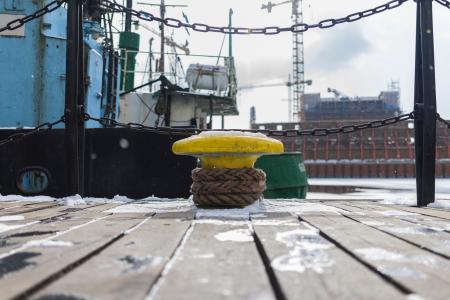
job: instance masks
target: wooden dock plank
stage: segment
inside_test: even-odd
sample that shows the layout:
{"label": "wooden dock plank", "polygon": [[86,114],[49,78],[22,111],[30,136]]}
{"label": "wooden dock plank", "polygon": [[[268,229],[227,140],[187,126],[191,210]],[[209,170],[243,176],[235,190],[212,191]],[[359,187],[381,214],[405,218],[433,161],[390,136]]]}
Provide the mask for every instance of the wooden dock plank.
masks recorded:
{"label": "wooden dock plank", "polygon": [[446,259],[428,252],[390,235],[373,228],[340,215],[318,215],[300,214],[300,218],[317,228],[328,238],[334,241],[344,249],[381,274],[406,291],[410,291],[423,297],[434,299],[447,299],[450,294],[450,262]]}
{"label": "wooden dock plank", "polygon": [[450,220],[450,210],[444,210],[429,208],[422,208],[410,206],[396,205],[377,203],[358,202],[350,203],[351,205],[370,210],[376,210],[382,207],[388,207],[395,210],[399,210],[404,211],[420,214],[426,216],[434,217],[442,219]]}
{"label": "wooden dock plank", "polygon": [[349,218],[387,233],[407,241],[419,247],[441,255],[447,258],[450,258],[450,233],[445,231],[446,228],[450,229],[450,221],[442,223],[441,227],[425,225],[422,217],[419,215],[420,219],[415,222],[411,222],[411,219],[414,220],[416,216],[402,216],[404,217],[408,217],[407,221],[401,218],[383,216],[382,213],[384,212],[389,213],[394,212],[387,207],[383,212],[383,208],[377,211],[368,211],[354,206],[339,204],[328,204],[343,209],[351,210],[349,213],[343,213],[349,217]]}
{"label": "wooden dock plank", "polygon": [[25,245],[17,251],[13,251],[6,254],[0,255],[0,288],[3,298],[7,299],[15,297],[24,297],[67,272],[80,262],[89,258],[97,252],[114,242],[123,236],[125,231],[135,226],[147,217],[147,215],[141,214],[127,214],[126,216],[118,215],[106,216],[71,228],[57,236],[52,238]]}
{"label": "wooden dock plank", "polygon": [[5,202],[0,202],[0,210],[7,209],[9,209],[13,207],[20,207],[32,204],[32,202],[14,201],[9,201]]}
{"label": "wooden dock plank", "polygon": [[26,213],[45,209],[58,206],[59,205],[55,202],[42,202],[38,203],[35,203],[27,205],[12,207],[8,209],[6,209],[0,210],[0,216],[13,215],[18,215]]}
{"label": "wooden dock plank", "polygon": [[103,204],[101,205],[89,206],[79,210],[66,212],[62,213],[59,210],[55,216],[45,218],[32,221],[26,219],[23,221],[26,226],[21,227],[0,233],[0,254],[5,253],[22,246],[26,243],[33,240],[41,240],[57,234],[74,226],[83,224],[93,219],[103,216],[102,212],[107,209],[113,206],[110,204]]}
{"label": "wooden dock plank", "polygon": [[217,220],[196,221],[186,236],[176,254],[163,272],[162,276],[151,290],[149,299],[264,299],[275,299],[274,293],[249,229],[248,225],[216,225],[224,222]]}
{"label": "wooden dock plank", "polygon": [[76,299],[144,299],[153,284],[160,274],[164,266],[174,252],[190,225],[189,221],[185,222],[174,219],[151,219],[122,238],[88,261],[36,294],[32,299],[54,299],[66,297],[72,297]]}
{"label": "wooden dock plank", "polygon": [[[450,220],[436,216],[427,214],[429,209],[396,205],[382,204],[381,203],[365,205],[364,203],[334,203],[327,202],[330,206],[341,205],[346,205],[357,209],[361,209],[367,212],[374,212],[378,213],[383,214],[388,217],[391,216],[392,218],[399,219],[420,225],[432,227],[442,231],[450,232],[450,228],[449,224]],[[349,207],[347,210],[351,210]]]}
{"label": "wooden dock plank", "polygon": [[[299,222],[297,218],[291,216],[285,218],[252,220],[253,226],[257,237],[263,246],[286,299],[405,299],[404,294],[394,286],[388,283],[371,270],[367,268],[320,235],[316,229]],[[373,293],[374,289],[378,293]],[[361,287],[370,287],[370,289]]]}

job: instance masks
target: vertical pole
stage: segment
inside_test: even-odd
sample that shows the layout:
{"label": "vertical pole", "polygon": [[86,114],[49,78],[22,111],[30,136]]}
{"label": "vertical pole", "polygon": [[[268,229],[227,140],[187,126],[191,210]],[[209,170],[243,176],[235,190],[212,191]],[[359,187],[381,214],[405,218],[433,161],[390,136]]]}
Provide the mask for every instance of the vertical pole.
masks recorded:
{"label": "vertical pole", "polygon": [[[164,46],[165,44],[165,40],[164,23],[160,23],[161,37],[161,51],[160,49],[161,54],[159,64],[159,72],[164,73],[165,65],[165,56],[164,52],[165,50]],[[160,11],[160,15],[161,19],[164,19],[165,17],[165,1],[163,0],[161,0]]]}
{"label": "vertical pole", "polygon": [[82,54],[80,50],[83,45],[81,40],[82,34],[80,34],[80,22],[82,15],[82,0],[68,0],[67,21],[67,39],[66,62],[66,78],[65,101],[65,116],[66,120],[65,129],[65,140],[67,160],[67,168],[68,172],[67,177],[67,195],[73,195],[82,192],[80,189],[80,149],[81,148],[80,141],[81,137],[79,127],[79,100],[82,94],[79,89],[81,85],[80,80],[82,77],[82,65],[79,61]]}
{"label": "vertical pole", "polygon": [[225,125],[225,117],[223,113],[221,116],[221,129],[224,129]]}
{"label": "vertical pole", "polygon": [[83,6],[82,1],[79,6],[78,13],[78,66],[78,97],[77,101],[78,107],[77,114],[78,112],[78,120],[77,124],[78,130],[78,152],[79,174],[78,183],[79,181],[79,189],[77,193],[82,196],[84,196],[85,182],[84,183],[85,149],[85,124],[81,114],[85,111],[85,94],[84,53],[84,43],[83,20]]}
{"label": "vertical pole", "polygon": [[422,168],[423,166],[423,122],[422,118],[423,116],[422,111],[423,107],[422,76],[422,70],[421,27],[421,18],[420,1],[417,1],[416,28],[416,42],[415,65],[415,75],[414,98],[414,108],[417,113],[416,118],[414,121],[415,149],[415,163],[416,185],[416,194],[417,206],[421,206],[423,202],[422,194],[423,178]]}
{"label": "vertical pole", "polygon": [[435,201],[435,174],[436,152],[436,101],[435,78],[434,50],[433,31],[432,0],[420,0],[420,19],[422,63],[423,115],[423,142],[422,195],[422,202],[418,203],[419,206],[425,206]]}
{"label": "vertical pole", "polygon": [[126,6],[129,10],[126,11],[125,18],[125,32],[131,32],[131,22],[132,20],[130,10],[132,9],[132,0],[127,0],[126,2]]}
{"label": "vertical pole", "polygon": [[212,129],[213,123],[213,96],[212,93],[209,97],[209,110],[210,118],[209,123],[207,127],[209,128],[207,129]]}
{"label": "vertical pole", "polygon": [[[229,37],[229,57],[231,58],[233,56],[232,51],[232,35],[230,32]],[[229,10],[229,21],[228,25],[231,29],[232,25],[232,20],[233,10],[231,7]]]}

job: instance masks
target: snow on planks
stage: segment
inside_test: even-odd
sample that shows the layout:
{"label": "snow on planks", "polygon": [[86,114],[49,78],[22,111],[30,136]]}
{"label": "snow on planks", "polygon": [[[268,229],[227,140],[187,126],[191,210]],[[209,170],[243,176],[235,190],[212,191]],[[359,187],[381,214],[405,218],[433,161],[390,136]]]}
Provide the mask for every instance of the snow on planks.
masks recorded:
{"label": "snow on planks", "polygon": [[450,292],[450,261],[440,256],[431,253],[416,246],[364,224],[338,214],[333,215],[319,213],[315,214],[303,214],[298,217],[320,230],[322,234],[363,263],[405,292],[410,292],[431,299],[448,299]]}
{"label": "snow on planks", "polygon": [[2,265],[0,276],[0,289],[3,298],[7,299],[15,297],[24,297],[45,285],[49,282],[71,270],[71,269],[124,235],[126,231],[142,222],[148,216],[141,214],[128,214],[127,216],[117,215],[107,215],[76,226],[71,227],[61,234],[50,239],[38,240],[27,244],[17,249],[1,255]]}
{"label": "snow on planks", "polygon": [[[193,210],[167,209],[167,203],[161,203],[161,210],[154,204],[139,213],[139,207],[107,210],[119,204],[108,204],[92,206],[60,207],[29,204],[19,207],[24,220],[19,220],[18,214],[8,214],[11,224],[37,222],[24,227],[9,230],[0,235],[0,299],[26,298],[35,299],[214,299],[341,299],[360,298],[406,299],[410,294],[418,294],[424,298],[439,299],[450,298],[450,264],[444,244],[449,233],[445,231],[417,236],[398,231],[394,233],[378,227],[376,222],[385,222],[397,227],[439,226],[450,229],[450,222],[446,218],[421,215],[430,209],[418,209],[417,214],[409,214],[399,206],[391,207],[375,203],[333,201],[320,203],[286,202],[279,201],[275,212],[240,213],[236,211]],[[287,205],[286,212],[282,212],[283,205]]]}
{"label": "snow on planks", "polygon": [[[0,258],[2,254],[20,247],[35,240],[42,240],[53,236],[57,236],[61,233],[72,227],[77,226],[90,221],[101,216],[102,212],[112,207],[117,206],[117,204],[100,204],[102,205],[84,206],[75,208],[59,207],[53,207],[43,211],[39,211],[37,216],[34,212],[16,215],[24,218],[20,221],[2,222],[4,231],[0,233]],[[46,212],[45,215],[41,213]]]}
{"label": "snow on planks", "polygon": [[156,281],[164,266],[170,258],[191,224],[187,221],[180,222],[176,220],[158,219],[147,219],[142,225],[132,231],[78,268],[37,293],[33,299],[57,299],[67,295],[79,299],[144,299],[152,285]]}
{"label": "snow on planks", "polygon": [[206,221],[200,220],[194,222],[190,232],[176,255],[157,284],[152,289],[150,293],[150,299],[270,299],[276,299],[264,266],[254,243],[252,234],[246,222],[231,221],[229,225],[220,220]]}
{"label": "snow on planks", "polygon": [[396,210],[391,207],[378,206],[375,210],[365,210],[355,206],[333,203],[332,205],[341,209],[350,210],[345,215],[354,220],[382,231],[436,254],[440,255],[446,258],[450,258],[450,222],[446,222],[436,218],[420,215],[416,213]]}
{"label": "snow on planks", "polygon": [[[259,219],[252,221],[255,233],[265,250],[273,268],[282,292],[287,299],[401,299],[403,294],[396,288],[388,284],[377,275],[320,235],[319,231],[291,216],[270,221]],[[370,289],[360,288],[370,286]],[[376,295],[373,290],[377,291]],[[278,226],[270,226],[276,224]]]}

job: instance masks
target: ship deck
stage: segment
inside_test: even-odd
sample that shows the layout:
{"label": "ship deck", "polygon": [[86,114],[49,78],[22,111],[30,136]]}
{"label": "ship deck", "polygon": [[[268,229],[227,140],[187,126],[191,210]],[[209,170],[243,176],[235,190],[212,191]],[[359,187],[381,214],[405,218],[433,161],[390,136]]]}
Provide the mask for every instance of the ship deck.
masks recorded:
{"label": "ship deck", "polygon": [[269,201],[264,209],[246,210],[215,210],[197,209],[180,201],[156,201],[152,203],[135,202],[126,204],[105,203],[89,205],[61,206],[54,202],[4,202],[0,204],[0,299],[226,299],[449,299],[450,293],[450,210],[408,207],[365,201],[313,201],[309,202]]}

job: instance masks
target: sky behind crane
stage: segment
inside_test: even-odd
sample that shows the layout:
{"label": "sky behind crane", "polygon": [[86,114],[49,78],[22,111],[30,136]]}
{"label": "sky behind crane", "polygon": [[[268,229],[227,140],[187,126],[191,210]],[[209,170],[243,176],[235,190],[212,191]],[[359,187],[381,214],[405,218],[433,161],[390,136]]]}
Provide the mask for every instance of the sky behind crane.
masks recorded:
{"label": "sky behind crane", "polygon": [[[350,96],[374,96],[386,88],[389,81],[394,80],[400,81],[401,95],[401,104],[404,111],[412,111],[414,90],[415,18],[415,2],[411,1],[396,9],[349,24],[342,24],[326,30],[312,29],[304,34],[305,48],[305,79],[312,79],[314,84],[306,87],[306,93],[319,92],[325,97],[328,86],[339,90]],[[287,81],[292,69],[292,34],[287,33],[271,36],[262,36],[238,35],[233,37],[233,50],[237,67],[238,84],[243,85]],[[186,1],[172,0],[165,3],[188,4],[188,8],[167,10],[167,16],[182,19],[182,11],[187,15],[192,23],[196,22],[213,25],[228,26],[228,9],[233,8],[233,25],[240,27],[291,26],[291,5],[275,6],[270,14],[260,7],[268,1],[254,0],[232,0],[222,1],[192,0]],[[249,126],[249,114],[251,106],[256,106],[257,122],[273,122],[288,121],[288,88],[282,86],[241,91],[238,98],[240,117],[226,117],[226,128],[245,128]],[[445,118],[450,118],[450,56],[447,51],[450,47],[450,32],[445,29],[450,28],[450,11],[434,2],[437,97],[438,110]],[[343,17],[351,13],[374,7],[388,1],[334,0],[303,0],[304,23],[314,23],[324,19]],[[190,36],[183,30],[177,29],[174,34],[176,39],[183,42],[188,38],[191,53],[218,54],[224,35],[217,33],[200,33],[191,31]],[[227,38],[222,54],[228,54]],[[136,8],[150,9],[137,4]]]}

